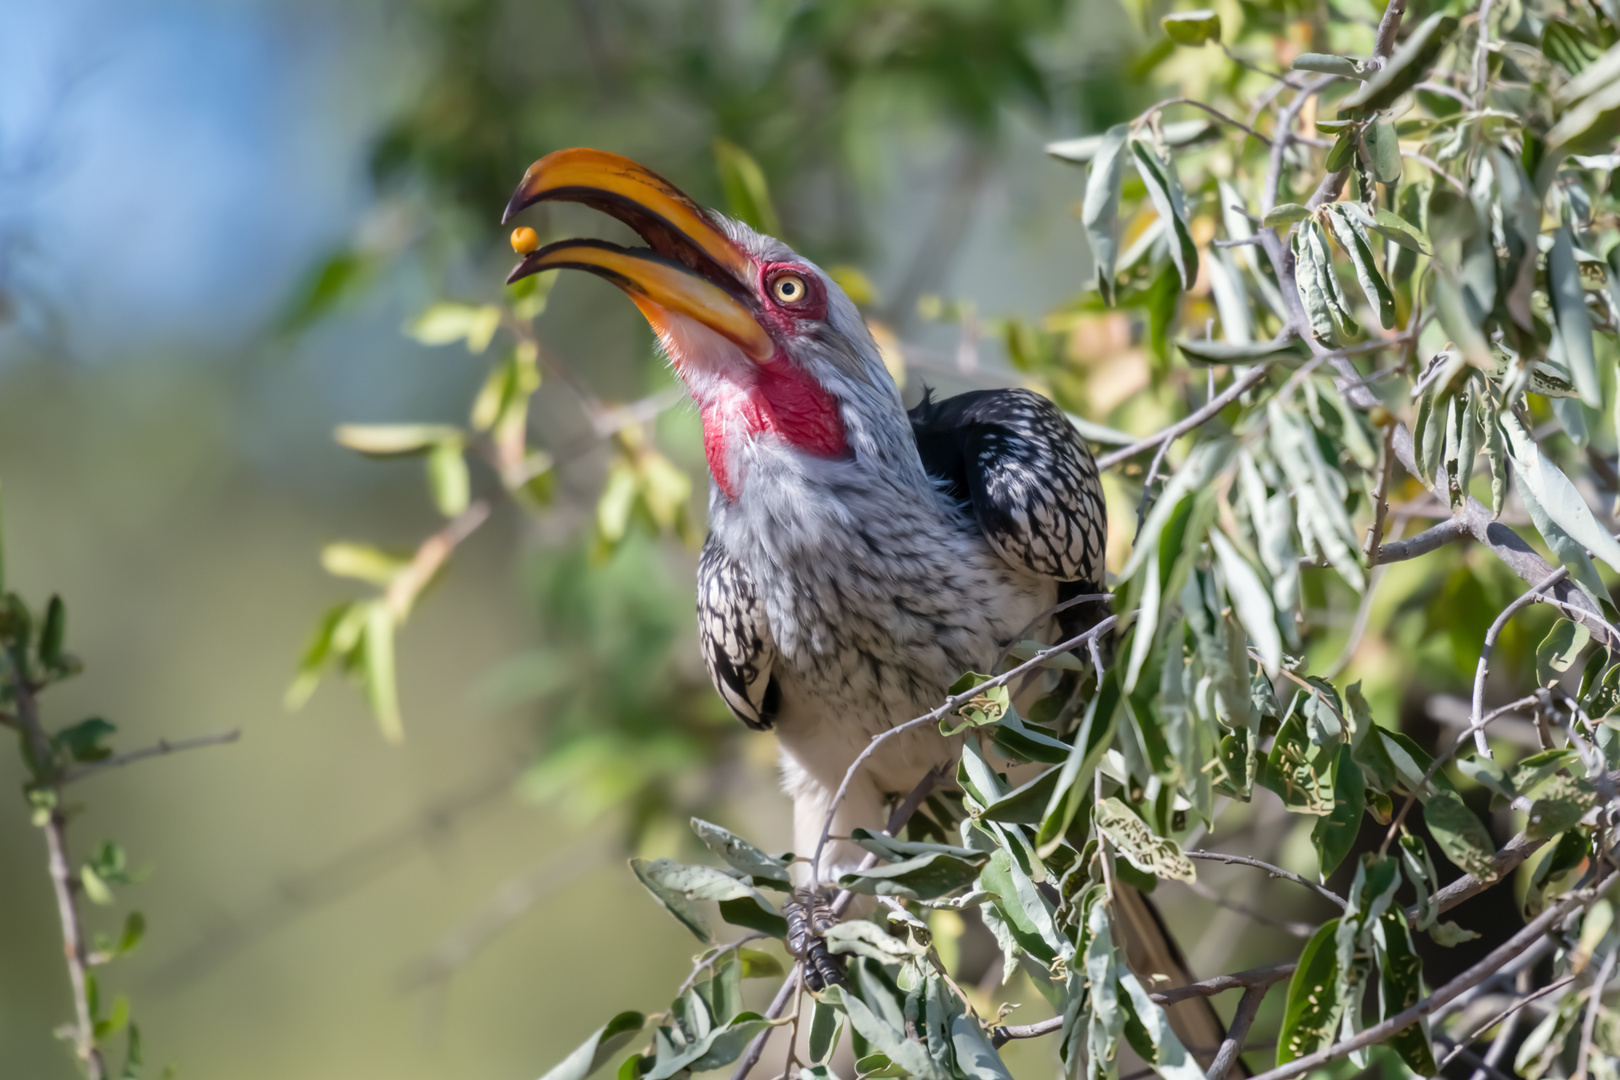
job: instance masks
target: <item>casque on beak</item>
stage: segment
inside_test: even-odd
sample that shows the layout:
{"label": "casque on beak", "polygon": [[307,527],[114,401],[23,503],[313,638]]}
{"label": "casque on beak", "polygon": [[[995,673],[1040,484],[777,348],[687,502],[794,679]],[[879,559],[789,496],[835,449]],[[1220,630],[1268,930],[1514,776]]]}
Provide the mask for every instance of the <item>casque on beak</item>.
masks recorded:
{"label": "casque on beak", "polygon": [[579,202],[613,216],[637,231],[649,248],[627,248],[597,240],[569,240],[551,244],[527,254],[507,278],[509,283],[546,269],[569,268],[592,272],[623,289],[659,334],[665,334],[672,315],[692,318],[732,341],[757,363],[771,358],[775,344],[757,318],[752,261],[693,201],[661,177],[628,158],[598,150],[575,148],[554,152],[531,165],[504,212],[503,223],[528,206],[546,199]]}

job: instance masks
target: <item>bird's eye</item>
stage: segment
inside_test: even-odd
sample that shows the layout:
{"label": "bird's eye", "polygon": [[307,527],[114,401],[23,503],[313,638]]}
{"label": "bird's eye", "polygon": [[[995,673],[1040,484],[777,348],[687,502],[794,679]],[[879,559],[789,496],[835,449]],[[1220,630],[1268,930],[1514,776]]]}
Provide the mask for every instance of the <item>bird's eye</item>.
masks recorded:
{"label": "bird's eye", "polygon": [[799,276],[792,274],[782,274],[774,279],[771,283],[771,292],[776,300],[785,304],[794,304],[804,300],[807,290],[804,280]]}

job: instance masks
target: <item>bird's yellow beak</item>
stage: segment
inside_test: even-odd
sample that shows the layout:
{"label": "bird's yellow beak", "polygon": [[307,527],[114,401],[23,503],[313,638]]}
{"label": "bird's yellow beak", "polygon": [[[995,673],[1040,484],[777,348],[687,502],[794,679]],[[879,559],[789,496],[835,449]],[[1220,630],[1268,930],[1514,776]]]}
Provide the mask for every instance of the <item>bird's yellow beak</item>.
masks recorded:
{"label": "bird's yellow beak", "polygon": [[667,334],[673,316],[688,316],[732,341],[755,361],[766,361],[774,352],[774,343],[755,315],[754,267],[751,259],[688,197],[663,178],[626,157],[592,149],[576,148],[554,152],[531,165],[505,211],[503,223],[530,205],[545,200],[579,201],[629,224],[650,247],[631,250],[602,241],[572,240],[551,244],[527,254],[508,277],[508,283],[547,269],[566,268],[586,270],[610,281],[625,291],[658,333]]}

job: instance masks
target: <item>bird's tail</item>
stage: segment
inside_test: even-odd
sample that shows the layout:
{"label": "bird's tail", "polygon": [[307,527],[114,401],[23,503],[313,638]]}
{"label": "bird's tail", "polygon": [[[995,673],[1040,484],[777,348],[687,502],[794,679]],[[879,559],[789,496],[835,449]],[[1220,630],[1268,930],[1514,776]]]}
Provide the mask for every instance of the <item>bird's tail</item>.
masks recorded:
{"label": "bird's tail", "polygon": [[[1195,981],[1178,946],[1151,900],[1131,885],[1116,880],[1113,891],[1113,914],[1122,940],[1127,964],[1148,989],[1163,991]],[[1172,1030],[1206,1070],[1212,1065],[1218,1048],[1228,1034],[1208,997],[1199,996],[1172,1004],[1166,1010]],[[1228,1077],[1252,1075],[1239,1057]]]}

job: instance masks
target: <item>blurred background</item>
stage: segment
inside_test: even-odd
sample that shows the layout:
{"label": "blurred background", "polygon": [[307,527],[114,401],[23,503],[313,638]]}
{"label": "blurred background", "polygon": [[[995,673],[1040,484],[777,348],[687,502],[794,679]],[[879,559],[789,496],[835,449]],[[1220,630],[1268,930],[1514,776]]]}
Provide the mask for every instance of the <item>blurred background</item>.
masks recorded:
{"label": "blurred background", "polygon": [[[497,301],[511,259],[497,222],[525,165],[553,148],[587,144],[636,156],[707,204],[758,215],[842,280],[902,349],[907,392],[1029,381],[1096,422],[1149,431],[1187,373],[1155,369],[1138,323],[1077,306],[1090,265],[1077,210],[1084,174],[1043,154],[1047,140],[1095,132],[1141,110],[1157,85],[1199,86],[1197,60],[1169,56],[1152,3],[1121,0],[770,0],[399,0],[336,5],[299,0],[0,0],[0,483],[9,584],[37,602],[58,591],[70,602],[69,642],[88,672],[44,701],[52,725],[101,714],[119,726],[118,749],[239,727],[242,741],[109,773],[74,789],[88,809],[71,830],[80,852],[115,834],[148,878],[119,896],[148,914],[147,942],[105,978],[133,998],[150,1062],[189,1077],[536,1077],[614,1011],[659,1008],[688,968],[694,941],[626,881],[625,855],[682,853],[685,814],[697,810],[779,850],[787,844],[786,802],[774,792],[770,738],[745,739],[706,686],[692,629],[692,539],[634,530],[604,546],[595,505],[617,449],[591,425],[591,407],[675,400],[644,323],[610,288],[581,274],[558,283],[537,325],[550,363],[528,438],[555,460],[540,513],[521,512],[475,469],[473,483],[497,508],[398,637],[404,742],[390,746],[354,688],[331,680],[297,713],[281,703],[317,614],[364,591],[321,571],[320,546],[341,537],[410,549],[440,524],[416,462],[367,462],[331,440],[340,422],[462,421],[490,359],[403,332],[434,301]],[[71,1056],[49,1033],[70,1011],[41,837],[18,799],[0,821],[0,1077],[71,1077]],[[1398,661],[1373,636],[1355,661],[1384,712],[1463,683],[1482,634],[1467,619],[1509,593],[1498,569],[1455,548],[1383,593],[1375,619],[1403,619]],[[705,477],[695,416],[678,404],[650,425],[658,447],[695,482],[689,508],[700,538]],[[1194,966],[1271,960],[1239,951],[1238,926]],[[600,232],[598,216],[565,205],[541,229]],[[1274,5],[1307,42],[1326,7]],[[1054,1048],[1026,1042],[1008,1057],[1041,1070]],[[1355,599],[1321,593],[1313,601],[1351,621]],[[0,789],[17,790],[22,766],[0,755]],[[90,907],[91,927],[111,930],[120,916]],[[1222,16],[1239,24],[1256,9],[1232,2]],[[620,963],[589,962],[605,940]],[[1345,5],[1371,25],[1372,4]]]}

